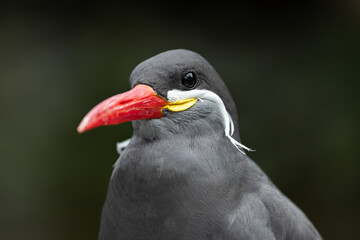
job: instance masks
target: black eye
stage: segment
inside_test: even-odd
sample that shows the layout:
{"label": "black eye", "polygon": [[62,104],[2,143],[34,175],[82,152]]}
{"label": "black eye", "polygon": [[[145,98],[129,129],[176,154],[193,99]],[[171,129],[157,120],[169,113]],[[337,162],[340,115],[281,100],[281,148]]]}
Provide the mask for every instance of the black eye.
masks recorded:
{"label": "black eye", "polygon": [[185,87],[189,88],[193,88],[196,84],[197,82],[196,75],[192,72],[190,72],[186,74],[182,79],[182,83]]}

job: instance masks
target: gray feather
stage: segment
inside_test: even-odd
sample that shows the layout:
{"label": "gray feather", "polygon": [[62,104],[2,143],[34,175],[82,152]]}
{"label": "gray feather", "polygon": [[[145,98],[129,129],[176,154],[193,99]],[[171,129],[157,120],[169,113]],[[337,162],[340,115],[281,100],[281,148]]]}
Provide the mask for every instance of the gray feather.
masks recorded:
{"label": "gray feather", "polygon": [[[264,173],[250,158],[238,151],[224,134],[221,116],[217,113],[215,105],[210,102],[198,101],[193,107],[181,112],[173,112],[166,110],[163,118],[133,121],[134,133],[129,144],[122,153],[111,178],[102,214],[99,239],[211,239],[322,239],[305,214],[277,189]],[[224,83],[208,62],[196,53],[185,50],[172,50],[153,57],[137,66],[131,76],[131,86],[141,83],[152,86],[161,96],[166,97],[166,93],[171,89],[181,89],[178,79],[182,72],[188,69],[196,72],[199,77],[198,89],[208,89],[219,95],[223,100],[234,121],[235,129],[235,138],[239,140],[236,107]]]}

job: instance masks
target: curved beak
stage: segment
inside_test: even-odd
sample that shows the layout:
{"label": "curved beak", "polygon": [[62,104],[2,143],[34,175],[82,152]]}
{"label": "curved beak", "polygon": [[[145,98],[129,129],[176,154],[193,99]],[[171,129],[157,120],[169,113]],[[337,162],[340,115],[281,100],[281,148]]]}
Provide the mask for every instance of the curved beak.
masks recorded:
{"label": "curved beak", "polygon": [[94,107],[82,120],[77,129],[78,133],[82,133],[91,129],[102,126],[118,124],[129,121],[135,120],[157,118],[163,116],[162,111],[163,108],[168,105],[168,101],[157,95],[153,89],[150,86],[139,84],[129,91],[113,96],[103,101]]}

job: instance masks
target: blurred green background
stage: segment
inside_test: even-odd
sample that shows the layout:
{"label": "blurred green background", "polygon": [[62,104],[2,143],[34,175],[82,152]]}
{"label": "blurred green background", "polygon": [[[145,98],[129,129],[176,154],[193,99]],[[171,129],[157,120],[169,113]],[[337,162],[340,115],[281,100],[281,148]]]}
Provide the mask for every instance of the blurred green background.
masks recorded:
{"label": "blurred green background", "polygon": [[307,1],[287,2],[245,1],[232,5],[216,2],[199,5],[183,2],[170,6],[152,3],[142,5],[122,4],[112,5],[98,2],[76,3],[1,4],[0,11],[0,239],[96,239],[101,211],[113,165],[117,158],[115,143],[131,137],[132,128],[130,123],[96,130],[80,135],[76,131],[77,124],[91,108],[105,98],[129,89],[128,78],[133,68],[143,60],[168,49],[185,48],[199,52],[215,67],[227,84],[237,104],[242,142],[257,151],[249,153],[280,189],[303,210],[326,239],[355,239],[359,231],[360,169],[359,158],[360,128],[359,94],[360,86],[360,5],[358,1]]}

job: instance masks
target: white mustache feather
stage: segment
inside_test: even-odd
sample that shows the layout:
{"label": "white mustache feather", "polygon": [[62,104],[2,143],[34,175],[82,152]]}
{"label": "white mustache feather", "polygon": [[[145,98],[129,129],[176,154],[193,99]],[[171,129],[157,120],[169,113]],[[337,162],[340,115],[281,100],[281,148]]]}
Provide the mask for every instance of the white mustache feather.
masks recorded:
{"label": "white mustache feather", "polygon": [[225,135],[238,150],[244,154],[243,148],[248,151],[253,151],[249,148],[235,140],[232,136],[234,131],[234,125],[232,119],[225,106],[222,100],[218,95],[211,91],[207,90],[198,90],[198,89],[186,91],[175,90],[168,91],[167,95],[168,101],[173,102],[183,99],[190,98],[196,98],[201,101],[207,100],[215,103],[219,110],[219,111],[223,118],[223,122]]}

